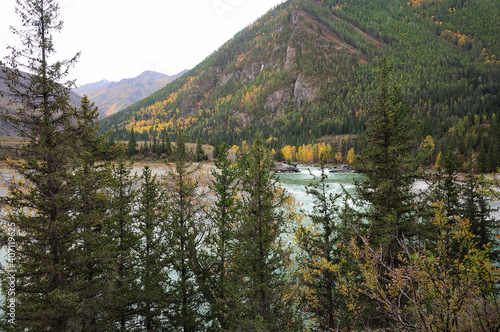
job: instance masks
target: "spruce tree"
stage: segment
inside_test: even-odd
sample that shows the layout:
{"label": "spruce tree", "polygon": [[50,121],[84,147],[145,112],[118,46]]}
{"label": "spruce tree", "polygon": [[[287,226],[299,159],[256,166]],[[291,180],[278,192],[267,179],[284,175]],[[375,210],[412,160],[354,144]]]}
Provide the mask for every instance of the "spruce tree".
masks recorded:
{"label": "spruce tree", "polygon": [[205,160],[206,159],[205,157],[206,155],[203,149],[203,148],[199,134],[196,140],[195,160],[197,162],[201,162]]}
{"label": "spruce tree", "polygon": [[[358,241],[363,237],[369,237],[369,245],[380,253],[386,266],[396,267],[401,266],[400,255],[404,242],[416,240],[419,235],[427,232],[428,223],[421,223],[416,208],[418,202],[412,192],[412,188],[417,175],[417,164],[412,156],[415,127],[414,121],[408,122],[407,117],[409,111],[403,101],[396,83],[391,90],[389,70],[384,59],[381,70],[381,78],[380,91],[375,108],[370,110],[364,142],[365,146],[360,155],[356,157],[354,164],[356,170],[364,175],[363,179],[354,181],[357,195],[353,200],[356,210],[350,217],[349,223],[351,230],[357,237]],[[387,320],[379,319],[376,313],[379,309],[376,304],[362,294],[358,294],[356,307],[365,313],[361,320],[367,322],[371,328],[387,328]],[[351,277],[351,282],[360,277],[358,274],[361,267],[352,269],[351,273],[358,277]],[[390,281],[390,276],[384,279],[380,278],[378,282],[384,284]],[[385,275],[385,269],[381,267],[381,275]],[[352,211],[352,207],[346,206],[346,211]],[[365,262],[357,262],[361,265]]]}
{"label": "spruce tree", "polygon": [[416,228],[414,210],[414,195],[411,190],[416,177],[417,164],[412,156],[413,146],[413,135],[415,131],[415,123],[407,120],[409,109],[405,106],[396,84],[390,89],[390,81],[389,70],[384,59],[381,70],[380,94],[377,100],[377,106],[370,111],[367,125],[365,141],[366,147],[355,160],[355,169],[366,177],[362,180],[355,181],[356,189],[361,205],[368,204],[361,214],[361,226],[365,227],[365,232],[369,232],[371,243],[375,246],[382,246],[389,260],[396,259],[398,251],[398,241],[404,237],[409,238],[416,234]]}
{"label": "spruce tree", "polygon": [[238,283],[238,291],[235,295],[240,304],[233,309],[233,329],[277,331],[289,330],[293,328],[293,313],[284,300],[287,284],[285,272],[288,253],[281,237],[287,223],[291,221],[285,209],[286,195],[279,189],[277,180],[272,171],[274,163],[271,155],[260,138],[257,138],[247,152],[243,152],[238,163],[240,171],[242,197],[239,203],[239,217],[235,248],[236,252],[234,264],[235,268],[235,277]]}
{"label": "spruce tree", "polygon": [[164,146],[164,152],[167,156],[171,155],[172,151],[172,148],[168,132],[166,130],[164,133],[164,138],[165,142],[164,144],[162,143]]}
{"label": "spruce tree", "polygon": [[441,156],[440,164],[437,168],[435,173],[430,175],[429,190],[429,206],[437,202],[443,201],[443,211],[450,221],[455,217],[460,216],[460,200],[461,186],[458,181],[458,171],[459,171],[457,159],[457,155],[450,149],[448,149],[447,153]]}
{"label": "spruce tree", "polygon": [[160,145],[158,143],[156,136],[156,130],[152,130],[154,131],[152,133],[153,137],[151,145],[151,150],[153,154],[158,155],[159,155]]}
{"label": "spruce tree", "polygon": [[72,214],[75,224],[81,225],[77,230],[79,238],[75,244],[80,250],[75,251],[74,260],[80,264],[74,265],[72,273],[75,278],[75,283],[81,289],[78,293],[80,303],[77,313],[77,319],[72,329],[79,330],[84,327],[91,330],[108,329],[112,326],[112,319],[102,313],[102,308],[107,307],[113,281],[109,278],[113,271],[109,263],[113,258],[113,248],[110,244],[105,230],[108,226],[107,213],[110,197],[104,194],[111,178],[109,165],[102,161],[104,154],[104,138],[99,135],[97,121],[99,109],[84,96],[81,101],[81,107],[75,111],[78,115],[69,131],[73,133],[77,156],[82,160],[75,164],[73,172],[76,182],[74,201],[77,205]]}
{"label": "spruce tree", "polygon": [[138,278],[140,292],[138,304],[137,308],[142,326],[147,331],[157,331],[161,329],[163,316],[162,312],[166,286],[165,255],[165,241],[162,224],[163,220],[163,215],[161,211],[162,192],[156,177],[148,166],[145,166],[143,170],[141,188],[139,194],[139,206],[135,217],[135,221],[139,230],[140,240],[135,250],[138,256],[138,263],[136,268],[140,271]]}
{"label": "spruce tree", "polygon": [[140,318],[137,304],[140,302],[142,292],[139,284],[140,274],[137,268],[140,250],[140,240],[139,233],[136,227],[134,215],[134,207],[137,203],[138,190],[133,188],[137,185],[137,176],[131,176],[132,166],[125,164],[124,160],[119,160],[117,165],[112,167],[112,177],[107,190],[110,197],[110,203],[108,207],[108,221],[104,230],[108,237],[106,242],[110,245],[113,259],[110,265],[111,269],[108,275],[111,285],[111,292],[104,311],[116,325],[118,330],[123,332],[136,329]]}
{"label": "spruce tree", "polygon": [[307,214],[313,225],[303,224],[296,229],[295,234],[298,249],[297,260],[298,264],[297,271],[300,286],[299,296],[300,308],[306,314],[308,318],[313,319],[316,328],[321,331],[332,331],[341,327],[350,326],[347,313],[347,306],[343,297],[338,290],[339,279],[337,269],[345,256],[339,244],[345,240],[342,236],[340,200],[342,195],[329,193],[329,186],[326,181],[328,177],[324,164],[321,164],[321,174],[319,178],[314,177],[315,182],[308,185],[306,189],[307,194],[313,197],[313,211]]}
{"label": "spruce tree", "polygon": [[490,206],[484,188],[482,187],[478,176],[474,173],[479,165],[474,155],[467,164],[467,171],[461,194],[461,200],[463,203],[460,210],[461,217],[469,221],[470,225],[470,231],[474,236],[474,240],[477,244],[479,249],[488,246],[492,246],[488,256],[497,263],[500,259],[499,254],[498,244],[495,237],[498,233],[499,226],[498,222],[493,215],[494,210]]}
{"label": "spruce tree", "polygon": [[[87,323],[90,329],[97,328],[104,323],[95,310],[106,295],[106,284],[101,288],[95,287],[104,275],[98,270],[108,253],[96,249],[92,235],[100,236],[101,223],[98,217],[106,203],[106,197],[100,194],[106,181],[104,172],[92,162],[98,159],[102,143],[96,138],[95,113],[84,97],[81,109],[70,107],[69,100],[71,82],[63,83],[69,68],[76,60],[77,56],[67,61],[53,61],[54,49],[53,34],[61,30],[63,24],[58,20],[59,6],[54,0],[18,0],[16,10],[21,16],[23,29],[12,29],[24,43],[21,48],[10,47],[12,54],[2,66],[7,76],[8,96],[17,109],[15,113],[3,112],[1,117],[17,129],[18,135],[28,141],[22,148],[22,158],[10,164],[20,177],[10,183],[8,195],[3,202],[9,207],[6,219],[12,227],[11,237],[17,245],[14,274],[16,278],[16,309],[15,330],[34,330],[81,331]],[[4,319],[4,330],[14,329],[13,325]],[[3,290],[7,285],[7,274],[2,274]]]}
{"label": "spruce tree", "polygon": [[204,242],[204,246],[193,263],[193,267],[200,290],[210,307],[210,315],[209,319],[214,320],[214,326],[218,326],[221,330],[226,331],[231,327],[233,308],[238,304],[234,296],[235,284],[233,276],[233,269],[235,228],[238,212],[236,208],[236,199],[238,192],[238,173],[233,163],[228,158],[229,147],[224,144],[219,147],[219,153],[216,157],[215,165],[218,169],[211,171],[212,179],[209,185],[214,197],[214,201],[208,209],[209,225]]}
{"label": "spruce tree", "polygon": [[180,122],[177,129],[177,139],[171,158],[174,164],[168,172],[164,182],[166,196],[164,202],[165,219],[164,223],[168,250],[169,279],[167,288],[168,294],[165,305],[166,329],[171,330],[194,331],[201,330],[204,323],[204,302],[192,267],[197,264],[197,254],[201,240],[204,235],[204,226],[201,222],[203,214],[203,207],[200,202],[198,183],[196,176],[200,166],[193,168],[188,161],[192,158],[191,153],[186,146],[186,140]]}
{"label": "spruce tree", "polygon": [[134,130],[133,127],[130,132],[130,136],[128,144],[128,156],[131,157],[135,156],[136,152],[137,143]]}
{"label": "spruce tree", "polygon": [[285,159],[284,155],[283,154],[283,153],[279,147],[278,150],[277,148],[274,156],[274,160],[278,161],[279,162],[283,162]]}

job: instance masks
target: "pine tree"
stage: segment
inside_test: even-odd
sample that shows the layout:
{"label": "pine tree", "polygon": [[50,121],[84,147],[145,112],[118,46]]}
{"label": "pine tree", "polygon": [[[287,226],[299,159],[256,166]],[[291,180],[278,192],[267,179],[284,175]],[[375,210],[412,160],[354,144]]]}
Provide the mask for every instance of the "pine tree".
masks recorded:
{"label": "pine tree", "polygon": [[283,153],[280,148],[278,148],[275,153],[274,157],[274,161],[275,160],[279,162],[283,162],[285,159],[285,158],[283,154]]}
{"label": "pine tree", "polygon": [[160,146],[159,145],[156,136],[156,131],[154,130],[152,134],[153,136],[153,137],[151,145],[151,150],[155,155],[159,155]]}
{"label": "pine tree", "polygon": [[445,214],[451,221],[453,217],[459,216],[460,206],[460,197],[461,187],[458,182],[458,170],[457,155],[450,149],[448,149],[447,153],[441,157],[440,164],[437,168],[435,174],[431,175],[429,187],[429,206],[437,202],[443,201],[443,210]]}
{"label": "pine tree", "polygon": [[164,152],[167,156],[171,155],[172,151],[172,148],[168,132],[166,131],[165,130],[164,137],[165,143],[161,145],[164,145],[164,149],[163,147]]}
{"label": "pine tree", "polygon": [[[400,267],[399,255],[401,251],[401,245],[407,241],[412,241],[419,235],[428,231],[428,223],[422,224],[417,213],[417,201],[411,190],[417,174],[417,165],[412,155],[414,137],[415,123],[407,121],[408,110],[404,104],[396,84],[389,88],[389,70],[384,59],[381,70],[380,92],[375,109],[370,110],[364,142],[365,146],[361,154],[356,157],[354,167],[357,171],[363,173],[364,179],[355,181],[357,196],[353,200],[357,209],[351,216],[348,222],[359,242],[361,237],[369,236],[369,245],[379,250],[386,266]],[[368,323],[371,328],[386,328],[387,321],[378,319],[376,313],[379,309],[376,304],[362,294],[358,294],[356,298],[358,308],[362,307],[363,315],[360,319]],[[360,267],[356,267],[349,272],[356,276],[350,279],[360,278],[359,273]],[[388,278],[377,280],[382,284],[390,282],[390,275]],[[351,211],[351,207],[346,206],[346,210]]]}
{"label": "pine tree", "polygon": [[236,207],[236,198],[238,191],[238,172],[228,156],[229,147],[225,143],[219,147],[219,153],[216,157],[215,165],[218,169],[211,171],[212,179],[210,183],[210,188],[213,193],[214,201],[209,210],[208,216],[210,221],[209,230],[204,240],[204,249],[199,254],[194,263],[194,271],[201,291],[206,301],[210,306],[210,318],[216,320],[220,329],[224,331],[228,331],[231,325],[233,308],[238,304],[233,296],[235,286],[232,268],[232,261],[234,257],[234,247],[235,227],[238,213]]}
{"label": "pine tree", "polygon": [[108,237],[107,241],[110,245],[113,254],[112,269],[108,276],[112,285],[112,291],[105,308],[107,313],[121,332],[132,330],[136,327],[139,316],[137,305],[139,301],[141,292],[138,282],[140,276],[136,267],[138,260],[137,254],[139,246],[140,237],[135,227],[134,207],[137,202],[138,190],[133,188],[137,183],[137,177],[131,175],[132,167],[119,160],[118,164],[112,168],[112,179],[108,189],[111,198],[108,210],[109,218],[105,230]]}
{"label": "pine tree", "polygon": [[143,170],[141,188],[139,194],[139,206],[135,218],[141,239],[136,250],[138,257],[138,263],[136,268],[140,271],[138,278],[140,292],[138,306],[138,310],[143,328],[148,331],[160,330],[163,316],[162,310],[166,287],[165,256],[165,249],[163,227],[163,216],[161,212],[161,205],[162,199],[161,189],[156,177],[147,165]]}
{"label": "pine tree", "polygon": [[197,162],[201,162],[206,159],[206,155],[203,149],[203,148],[199,134],[196,140],[195,160]]}
{"label": "pine tree", "polygon": [[413,145],[413,137],[415,124],[406,120],[408,109],[402,100],[398,87],[395,83],[391,91],[389,87],[389,70],[384,59],[381,71],[381,77],[380,94],[377,100],[377,106],[371,110],[367,126],[365,142],[366,146],[362,153],[355,159],[355,169],[359,172],[363,173],[366,179],[355,182],[357,192],[363,206],[365,201],[369,204],[365,212],[361,213],[364,226],[369,229],[371,243],[375,246],[382,246],[389,259],[396,259],[398,251],[398,241],[404,237],[409,238],[415,235],[416,226],[414,222],[414,196],[411,191],[416,175],[416,164],[412,157]]}
{"label": "pine tree", "polygon": [[[84,97],[81,110],[69,106],[69,95],[72,82],[61,84],[77,57],[67,61],[51,61],[54,54],[53,34],[62,29],[62,23],[58,20],[59,6],[54,0],[18,0],[16,8],[22,19],[23,29],[14,31],[25,44],[19,49],[11,47],[12,55],[8,58],[4,68],[6,75],[10,101],[19,108],[12,114],[4,112],[2,118],[18,129],[18,135],[29,142],[22,148],[22,159],[11,164],[20,178],[12,182],[4,202],[9,208],[7,219],[13,230],[12,237],[17,245],[17,254],[14,262],[16,282],[16,313],[15,328],[19,330],[64,330],[80,331],[87,322],[92,330],[103,323],[94,310],[106,295],[106,284],[101,288],[93,287],[104,274],[95,271],[105,259],[100,254],[108,255],[104,250],[97,252],[92,237],[92,232],[100,237],[101,224],[98,217],[106,203],[106,197],[99,194],[106,180],[104,171],[92,162],[98,159],[102,143],[96,137],[95,112]],[[14,327],[4,319],[5,331]],[[2,274],[3,290],[7,284],[6,274]]]}
{"label": "pine tree", "polygon": [[240,304],[234,308],[234,315],[233,328],[241,328],[245,330],[258,330],[279,331],[292,329],[292,313],[290,307],[285,303],[284,296],[286,285],[285,266],[288,254],[280,236],[284,230],[285,225],[291,221],[286,211],[281,208],[285,205],[286,195],[278,189],[277,180],[271,171],[274,163],[270,154],[261,139],[257,138],[248,151],[241,154],[239,164],[240,170],[242,198],[239,202],[239,220],[235,243],[236,256],[234,264],[236,277],[239,284],[239,292],[236,296]]}
{"label": "pine tree", "polygon": [[110,197],[103,194],[108,186],[111,176],[108,164],[101,161],[104,156],[104,138],[99,135],[96,122],[99,114],[97,107],[84,96],[81,101],[81,107],[75,111],[78,116],[69,131],[73,133],[75,140],[76,152],[81,161],[73,171],[76,181],[74,204],[78,204],[72,213],[75,224],[82,225],[77,230],[79,239],[76,247],[81,249],[76,251],[74,260],[81,264],[72,267],[73,276],[78,276],[74,282],[81,290],[77,293],[81,302],[77,312],[77,319],[72,329],[78,330],[84,327],[94,330],[111,328],[113,322],[111,318],[101,312],[101,308],[106,307],[113,281],[107,277],[113,273],[109,263],[114,257],[113,247],[109,243],[105,229],[108,225],[106,218]]}
{"label": "pine tree", "polygon": [[128,144],[128,156],[131,157],[135,156],[136,152],[137,143],[134,130],[133,127],[130,132],[130,136]]}
{"label": "pine tree", "polygon": [[492,246],[489,254],[491,259],[496,262],[500,260],[498,246],[496,243],[495,235],[498,234],[499,225],[497,220],[493,216],[493,210],[490,206],[484,190],[481,185],[478,176],[474,173],[478,168],[477,153],[468,163],[468,169],[461,193],[461,198],[463,202],[461,206],[460,213],[461,217],[467,220],[470,224],[470,232],[474,235],[474,239],[480,249],[486,246]]}
{"label": "pine tree", "polygon": [[219,147],[221,144],[218,137],[217,136],[217,140],[216,138],[214,145],[213,143],[214,148],[212,152],[213,159],[216,159],[219,154]]}
{"label": "pine tree", "polygon": [[187,149],[185,136],[180,122],[177,131],[177,137],[175,147],[171,157],[174,164],[173,168],[169,170],[164,182],[166,195],[164,203],[166,219],[165,224],[169,251],[168,252],[169,273],[170,279],[167,287],[168,291],[168,298],[165,304],[165,316],[167,320],[166,328],[170,330],[196,331],[200,330],[203,323],[203,299],[193,269],[194,264],[198,265],[197,258],[197,253],[199,249],[199,244],[204,235],[204,226],[200,221],[203,214],[203,207],[200,202],[198,183],[195,176],[200,167],[191,168],[188,162],[191,158],[191,151]]}

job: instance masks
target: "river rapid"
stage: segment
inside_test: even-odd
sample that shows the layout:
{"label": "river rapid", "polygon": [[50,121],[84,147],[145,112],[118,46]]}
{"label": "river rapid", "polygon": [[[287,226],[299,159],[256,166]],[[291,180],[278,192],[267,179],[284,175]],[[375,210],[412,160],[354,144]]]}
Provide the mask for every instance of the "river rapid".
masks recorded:
{"label": "river rapid", "polygon": [[[302,209],[307,212],[312,211],[313,205],[314,205],[312,196],[306,193],[306,187],[312,183],[318,182],[321,174],[320,168],[316,167],[306,168],[308,167],[299,167],[300,173],[288,173],[278,174],[278,178],[286,192],[293,197],[296,201],[300,203]],[[337,194],[343,193],[343,188],[349,193],[354,194],[355,192],[354,179],[361,179],[362,175],[355,173],[330,173],[326,170],[328,189],[328,193]],[[341,203],[339,199],[339,204]]]}
{"label": "river rapid", "polygon": [[[320,168],[316,167],[306,168],[308,167],[299,167],[300,173],[289,173],[279,174],[278,177],[287,193],[294,197],[301,204],[304,211],[311,212],[314,204],[312,196],[306,193],[306,186],[313,182],[318,181],[321,174]],[[327,184],[329,185],[328,192],[334,194],[341,193],[343,192],[342,187],[350,194],[355,194],[354,179],[362,179],[362,175],[357,173],[327,173]],[[426,182],[422,180],[417,180],[413,187],[413,191],[416,193],[426,190],[428,187]],[[500,209],[500,201],[491,201],[490,204],[493,209]],[[492,214],[496,220],[500,219],[500,211],[497,211]],[[342,203],[340,200],[338,204]]]}

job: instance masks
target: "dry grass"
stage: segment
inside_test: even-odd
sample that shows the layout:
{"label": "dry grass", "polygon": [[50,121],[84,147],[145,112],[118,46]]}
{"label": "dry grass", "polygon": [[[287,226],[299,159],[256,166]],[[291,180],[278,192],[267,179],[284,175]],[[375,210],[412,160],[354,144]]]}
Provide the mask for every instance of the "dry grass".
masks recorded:
{"label": "dry grass", "polygon": [[0,136],[0,144],[6,146],[12,146],[16,145],[19,146],[23,143],[23,139],[19,137],[4,136]]}

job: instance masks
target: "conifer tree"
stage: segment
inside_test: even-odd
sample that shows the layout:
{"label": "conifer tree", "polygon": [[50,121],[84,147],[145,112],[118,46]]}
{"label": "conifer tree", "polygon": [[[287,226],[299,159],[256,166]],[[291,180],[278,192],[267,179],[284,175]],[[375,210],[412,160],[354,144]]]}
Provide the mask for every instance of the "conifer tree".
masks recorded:
{"label": "conifer tree", "polygon": [[162,198],[161,189],[156,177],[147,165],[143,170],[141,188],[139,194],[139,205],[135,219],[138,226],[141,239],[136,250],[138,257],[138,261],[137,268],[140,272],[138,277],[140,293],[138,305],[138,309],[142,326],[147,331],[161,330],[163,315],[162,311],[166,288],[165,261],[165,249],[163,228],[162,224],[163,220],[163,216],[161,212],[161,204]]}
{"label": "conifer tree", "polygon": [[357,192],[362,204],[368,203],[365,212],[361,213],[363,225],[370,234],[371,243],[375,246],[382,246],[389,259],[396,259],[398,248],[398,240],[404,237],[409,238],[414,235],[417,228],[414,222],[414,196],[411,191],[416,175],[416,163],[412,158],[413,144],[413,136],[415,124],[407,121],[408,109],[404,104],[396,84],[390,90],[389,85],[389,70],[384,59],[381,70],[381,80],[380,91],[376,107],[370,111],[370,117],[367,126],[365,142],[366,146],[362,153],[355,159],[355,169],[359,172],[363,173],[366,178],[355,182]]}
{"label": "conifer tree", "polygon": [[279,147],[278,150],[277,148],[274,156],[274,160],[279,161],[277,162],[282,162],[286,159],[285,158],[281,149]]}
{"label": "conifer tree", "polygon": [[234,254],[234,248],[235,226],[238,214],[236,207],[236,198],[238,191],[238,173],[233,163],[228,158],[229,147],[225,143],[219,147],[219,153],[216,157],[215,165],[218,169],[211,171],[212,179],[209,186],[214,196],[214,203],[208,208],[209,225],[207,234],[204,240],[204,248],[195,259],[193,268],[201,291],[206,301],[210,306],[210,319],[215,320],[221,330],[226,331],[231,327],[233,308],[238,304],[233,296],[235,286],[232,265]]}
{"label": "conifer tree", "polygon": [[[361,237],[368,236],[370,245],[380,250],[386,266],[400,267],[399,255],[402,243],[416,239],[418,235],[428,232],[428,222],[421,223],[417,214],[417,201],[411,190],[417,174],[417,164],[412,157],[415,123],[407,121],[408,109],[404,104],[397,85],[389,88],[390,80],[389,70],[384,58],[381,70],[380,92],[374,109],[370,110],[364,142],[365,147],[361,154],[356,157],[354,166],[357,171],[363,173],[365,179],[355,180],[357,196],[354,200],[356,210],[347,222],[359,241]],[[380,320],[375,312],[379,310],[378,306],[363,295],[358,293],[359,297],[353,300],[359,302],[354,306],[362,309],[364,317],[360,318],[372,328],[387,328],[387,323],[384,319]],[[359,267],[355,267],[350,272],[352,276],[350,282],[359,277]],[[389,277],[378,281],[383,284],[391,281]],[[346,206],[346,211],[352,211],[352,207]],[[384,275],[385,268],[381,267],[381,275]]]}
{"label": "conifer tree", "polygon": [[[104,275],[96,270],[106,253],[102,251],[96,251],[91,232],[97,232],[98,238],[102,226],[98,217],[107,199],[99,194],[105,182],[104,173],[92,163],[98,158],[102,143],[96,137],[95,112],[84,97],[81,109],[70,107],[69,98],[72,82],[62,83],[77,57],[67,61],[53,61],[54,49],[53,34],[61,30],[63,24],[58,20],[59,6],[54,0],[18,0],[16,10],[21,16],[23,29],[12,29],[24,43],[21,48],[10,47],[12,54],[2,67],[6,74],[10,101],[18,108],[15,113],[3,112],[2,118],[16,128],[19,136],[28,142],[22,149],[22,159],[10,164],[21,178],[12,182],[4,202],[9,208],[7,219],[15,231],[13,238],[17,244],[15,266],[16,288],[16,311],[15,330],[83,330],[86,323],[92,328],[96,328],[103,323],[94,310],[106,295],[106,284],[101,288],[93,287]],[[14,326],[5,321],[4,330],[12,330]],[[3,274],[3,286],[7,282]]]}
{"label": "conifer tree", "polygon": [[113,258],[113,248],[110,244],[105,230],[108,226],[107,218],[103,218],[107,213],[110,197],[104,194],[111,178],[109,165],[102,161],[104,154],[104,138],[98,134],[98,108],[84,96],[81,101],[81,107],[75,111],[78,115],[68,130],[73,133],[75,151],[81,162],[74,164],[73,174],[76,181],[74,201],[77,205],[72,214],[75,224],[82,225],[77,230],[79,239],[75,245],[81,250],[75,251],[74,260],[80,264],[73,266],[73,276],[78,276],[74,282],[81,288],[78,294],[81,303],[78,308],[76,321],[74,329],[80,329],[84,326],[88,329],[106,329],[112,327],[112,320],[101,312],[107,305],[112,286],[112,281],[109,277],[112,273],[112,269],[109,263]]}
{"label": "conifer tree", "polygon": [[290,217],[282,207],[286,204],[286,196],[278,187],[277,180],[272,172],[273,162],[271,155],[260,138],[257,138],[248,151],[241,154],[239,164],[240,170],[242,198],[239,203],[239,220],[236,238],[236,257],[234,262],[236,278],[238,282],[238,290],[237,299],[240,303],[233,311],[235,317],[233,321],[234,327],[249,331],[260,330],[274,331],[293,330],[293,314],[285,302],[284,297],[287,285],[285,273],[286,269],[287,251],[280,236],[284,230],[285,225],[290,221]]}
{"label": "conifer tree", "polygon": [[153,154],[159,155],[160,145],[158,143],[156,136],[156,130],[152,130],[154,131],[152,133],[153,137],[151,145],[151,150]]}
{"label": "conifer tree", "polygon": [[204,225],[200,222],[203,211],[198,190],[198,182],[195,175],[199,170],[199,166],[193,169],[188,161],[191,157],[191,152],[186,146],[186,141],[182,127],[179,122],[177,130],[177,137],[175,147],[172,153],[171,159],[174,163],[173,168],[169,170],[164,182],[166,196],[164,202],[166,235],[168,246],[169,281],[167,286],[168,294],[165,305],[166,328],[170,330],[199,331],[204,323],[203,315],[206,310],[203,309],[203,299],[198,286],[193,268],[194,264],[198,264],[196,260],[199,244],[204,235]]}
{"label": "conifer tree", "polygon": [[203,149],[200,136],[198,134],[198,136],[196,140],[195,160],[197,162],[201,162],[205,160],[206,159],[206,155]]}
{"label": "conifer tree", "polygon": [[499,253],[498,244],[495,237],[498,233],[499,226],[498,222],[494,217],[492,212],[494,211],[489,205],[485,192],[480,183],[478,175],[474,174],[478,166],[476,156],[473,155],[468,163],[468,169],[463,186],[461,196],[463,203],[460,210],[461,217],[467,220],[470,224],[470,232],[474,235],[474,239],[477,244],[478,248],[484,248],[490,246],[489,256],[493,261],[498,262],[500,258]]}
{"label": "conifer tree", "polygon": [[165,129],[163,139],[162,141],[163,151],[168,157],[172,152],[172,148],[168,132]]}
{"label": "conifer tree", "polygon": [[134,130],[133,127],[130,132],[130,136],[128,144],[128,156],[131,157],[135,156],[136,152],[137,143]]}
{"label": "conifer tree", "polygon": [[110,265],[112,269],[108,276],[111,280],[111,294],[104,310],[110,318],[116,325],[118,330],[123,332],[136,329],[139,318],[138,305],[142,292],[139,286],[140,274],[137,268],[138,262],[138,250],[140,242],[140,238],[136,228],[134,214],[134,206],[137,202],[138,190],[133,188],[137,183],[137,177],[131,175],[132,167],[120,159],[118,164],[112,168],[112,177],[108,189],[110,200],[108,208],[108,221],[105,230],[108,237],[107,241],[111,247],[113,260]]}
{"label": "conifer tree", "polygon": [[447,153],[441,157],[440,164],[435,173],[431,177],[429,185],[429,207],[436,202],[443,201],[443,211],[447,217],[451,219],[460,215],[460,197],[461,187],[458,181],[458,170],[457,155],[450,149],[448,149]]}

